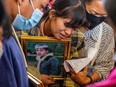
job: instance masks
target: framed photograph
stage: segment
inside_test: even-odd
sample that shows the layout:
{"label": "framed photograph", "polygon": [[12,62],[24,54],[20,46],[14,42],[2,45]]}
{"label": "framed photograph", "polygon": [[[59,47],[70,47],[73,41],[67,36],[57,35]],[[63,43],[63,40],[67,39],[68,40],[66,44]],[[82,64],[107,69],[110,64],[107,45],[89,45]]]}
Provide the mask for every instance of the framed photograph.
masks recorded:
{"label": "framed photograph", "polygon": [[69,59],[70,55],[70,49],[71,43],[71,39],[69,38],[62,40],[58,40],[54,38],[45,36],[21,36],[21,44],[26,57],[26,59],[28,66],[31,66],[36,68],[41,74],[45,74],[54,76],[54,78],[58,80],[62,80],[62,76],[63,77],[65,73],[64,72],[63,64],[64,60],[65,60]]}

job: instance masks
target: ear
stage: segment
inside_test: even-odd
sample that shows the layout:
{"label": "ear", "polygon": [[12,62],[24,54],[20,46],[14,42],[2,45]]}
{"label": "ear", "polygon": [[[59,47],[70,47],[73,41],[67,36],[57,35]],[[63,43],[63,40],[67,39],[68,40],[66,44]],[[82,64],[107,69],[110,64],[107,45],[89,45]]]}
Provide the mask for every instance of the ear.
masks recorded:
{"label": "ear", "polygon": [[49,17],[51,20],[54,16],[55,18],[55,10],[53,9],[52,8],[49,12]]}

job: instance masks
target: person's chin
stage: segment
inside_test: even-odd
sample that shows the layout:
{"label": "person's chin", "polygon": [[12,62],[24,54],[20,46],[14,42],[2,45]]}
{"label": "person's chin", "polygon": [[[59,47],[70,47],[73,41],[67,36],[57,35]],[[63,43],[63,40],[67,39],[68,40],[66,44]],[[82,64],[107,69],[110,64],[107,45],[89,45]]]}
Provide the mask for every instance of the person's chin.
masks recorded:
{"label": "person's chin", "polygon": [[61,40],[66,38],[60,37],[56,37],[56,39]]}
{"label": "person's chin", "polygon": [[61,38],[60,37],[56,37],[56,39],[61,40]]}

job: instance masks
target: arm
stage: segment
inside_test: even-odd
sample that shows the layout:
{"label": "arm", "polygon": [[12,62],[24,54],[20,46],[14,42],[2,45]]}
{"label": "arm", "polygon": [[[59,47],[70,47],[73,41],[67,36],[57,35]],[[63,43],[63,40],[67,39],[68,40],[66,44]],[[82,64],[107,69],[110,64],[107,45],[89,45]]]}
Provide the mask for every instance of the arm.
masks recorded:
{"label": "arm", "polygon": [[[103,36],[102,39],[100,49],[98,53],[98,55],[94,64],[94,67],[96,70],[91,77],[92,78],[92,82],[95,82],[99,80],[100,78],[101,80],[100,72],[102,76],[103,74],[103,77],[107,77],[106,76],[113,66],[114,65],[113,63],[112,56],[113,58],[114,46],[114,41],[113,32],[112,28],[107,25],[104,27],[103,34],[104,38]],[[74,81],[75,79],[77,84],[78,83],[83,85],[84,82],[84,84],[88,84],[91,82],[85,79],[89,78],[86,76],[88,75],[84,75],[85,80],[84,80],[80,83],[78,82],[80,81],[76,79],[82,78],[81,77],[80,73],[79,75],[80,71],[79,73],[74,75],[77,75],[73,78],[75,78]],[[86,47],[88,48],[93,46],[90,45],[94,42],[90,41],[92,40],[90,39],[86,42],[89,43],[92,42],[92,43],[87,45]],[[83,73],[83,71],[80,72]]]}
{"label": "arm", "polygon": [[87,74],[88,72],[88,67],[87,66],[83,69],[84,70],[77,73],[76,74],[74,70],[70,68],[71,77],[73,81],[81,85],[86,85],[96,81],[98,78],[99,80],[99,75],[96,71],[92,74],[93,75],[89,77]]}
{"label": "arm", "polygon": [[95,84],[88,85],[85,87],[115,87],[116,85],[116,66],[114,69],[113,68],[111,72],[108,77],[108,78],[103,81],[95,83]]}
{"label": "arm", "polygon": [[103,23],[103,31],[102,38],[99,51],[98,50],[98,54],[95,62],[93,66],[97,72],[92,75],[93,82],[95,82],[99,80],[101,80],[107,76],[109,72],[112,68],[114,65],[114,63],[112,59],[114,54],[114,36],[113,31],[111,27],[105,23]]}
{"label": "arm", "polygon": [[94,68],[100,73],[101,73],[102,77],[105,78],[108,74],[110,70],[111,70],[114,65],[114,61],[112,60],[114,53],[114,38],[113,29],[108,25],[104,23],[103,26],[104,24],[103,33],[103,34],[100,47],[97,57],[97,58],[94,64]]}
{"label": "arm", "polygon": [[83,69],[84,70],[77,73],[71,68],[70,69],[71,76],[70,76],[72,80],[76,83],[80,84],[81,85],[85,85],[91,82],[91,80],[87,75],[88,67],[86,67]]}

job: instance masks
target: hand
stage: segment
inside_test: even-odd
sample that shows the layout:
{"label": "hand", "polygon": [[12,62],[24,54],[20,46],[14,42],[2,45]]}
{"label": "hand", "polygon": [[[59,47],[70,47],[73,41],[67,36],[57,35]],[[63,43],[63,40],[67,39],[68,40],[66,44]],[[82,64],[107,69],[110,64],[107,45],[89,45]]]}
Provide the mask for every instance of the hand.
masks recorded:
{"label": "hand", "polygon": [[53,78],[54,77],[50,76],[44,74],[41,74],[40,77],[41,77],[41,81],[46,85],[53,84],[55,83]]}
{"label": "hand", "polygon": [[79,84],[84,85],[90,83],[90,78],[88,77],[87,76],[88,67],[86,66],[83,71],[81,71],[77,73],[71,68],[70,67],[71,78],[73,81]]}
{"label": "hand", "polygon": [[92,82],[95,82],[101,79],[99,73],[96,71],[95,70],[92,76],[91,75],[92,79]]}

